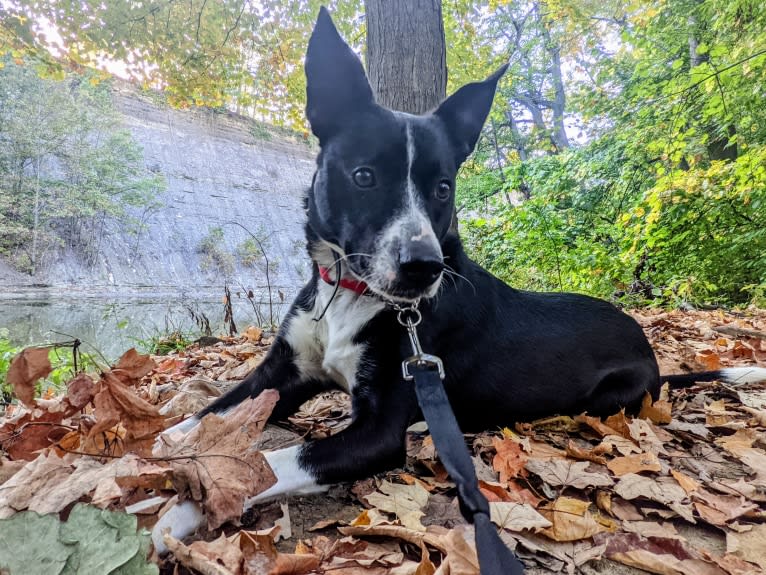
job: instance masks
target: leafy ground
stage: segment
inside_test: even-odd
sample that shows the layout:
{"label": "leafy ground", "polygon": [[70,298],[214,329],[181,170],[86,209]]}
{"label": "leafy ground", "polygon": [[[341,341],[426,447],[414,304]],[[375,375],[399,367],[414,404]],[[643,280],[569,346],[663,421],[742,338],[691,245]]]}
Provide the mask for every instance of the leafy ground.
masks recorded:
{"label": "leafy ground", "polygon": [[[151,453],[160,431],[203,406],[261,362],[272,338],[252,327],[243,336],[157,358],[127,352],[116,365],[95,375],[80,374],[68,383],[66,393],[53,397],[35,397],[35,382],[50,371],[47,350],[28,349],[15,359],[8,374],[18,400],[0,420],[0,572],[51,575],[58,573],[202,573],[215,575],[269,573],[464,575],[478,573],[470,529],[458,515],[454,489],[437,458],[425,427],[415,425],[408,436],[408,466],[379,477],[333,488],[328,494],[261,505],[240,518],[242,500],[268,487],[274,479],[258,449],[282,446],[303,436],[321,436],[337,432],[347,423],[349,404],[342,394],[325,394],[309,402],[286,423],[263,429],[278,395],[266,392],[223,419],[213,415],[203,421],[204,432],[166,439]],[[531,572],[631,573],[636,567],[661,574],[742,575],[766,571],[766,387],[732,387],[715,383],[667,394],[652,405],[648,400],[638,418],[617,414],[602,421],[588,416],[557,417],[467,437],[482,485],[504,540],[517,551]],[[634,313],[651,340],[664,372],[745,365],[766,365],[766,312],[665,312],[654,310]],[[148,539],[144,530],[181,497],[203,501],[207,523],[194,538],[182,542],[166,538],[171,556],[145,562]]]}

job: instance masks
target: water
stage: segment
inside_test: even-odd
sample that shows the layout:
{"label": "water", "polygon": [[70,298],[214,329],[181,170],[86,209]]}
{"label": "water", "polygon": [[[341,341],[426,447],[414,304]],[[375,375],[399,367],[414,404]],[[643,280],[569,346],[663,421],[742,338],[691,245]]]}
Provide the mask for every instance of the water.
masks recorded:
{"label": "water", "polygon": [[[147,342],[153,337],[177,331],[197,337],[203,333],[189,311],[208,318],[214,336],[225,334],[223,292],[219,295],[194,296],[179,294],[115,297],[68,297],[64,295],[39,294],[11,299],[0,299],[0,335],[6,332],[13,344],[22,346],[67,341],[78,337],[83,343],[82,352],[98,355],[96,350],[111,362],[132,346],[146,351]],[[250,325],[263,325],[268,323],[269,311],[266,299],[255,305],[260,315],[243,293],[232,293],[233,316],[237,327],[241,332]],[[276,295],[273,310],[275,321],[281,320],[288,308],[289,298],[282,302]]]}

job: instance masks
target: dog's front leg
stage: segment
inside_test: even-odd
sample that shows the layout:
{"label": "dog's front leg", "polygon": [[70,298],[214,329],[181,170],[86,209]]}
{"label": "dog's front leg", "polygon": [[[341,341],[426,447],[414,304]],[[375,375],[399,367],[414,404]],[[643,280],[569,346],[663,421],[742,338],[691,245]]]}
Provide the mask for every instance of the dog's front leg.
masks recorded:
{"label": "dog's front leg", "polygon": [[[303,402],[331,386],[331,382],[321,368],[321,349],[310,335],[313,325],[311,313],[297,302],[293,307],[263,362],[244,380],[201,412],[166,431],[167,434],[188,432],[197,425],[202,417],[209,413],[223,414],[247,398],[256,396],[266,389],[277,389],[281,395],[269,420],[281,419],[295,412]],[[180,539],[194,532],[204,519],[199,503],[185,500],[166,512],[152,530],[152,539],[158,554],[167,551],[162,539],[162,531],[169,527],[171,536]],[[284,470],[291,459],[289,449],[286,455],[278,457],[280,450],[267,455],[267,459],[277,468]],[[301,474],[293,476],[282,471],[282,477],[293,482],[293,491],[301,492]],[[159,449],[163,440],[161,435],[155,448]]]}
{"label": "dog's front leg", "polygon": [[411,384],[404,382],[398,374],[393,374],[388,378],[377,382],[377,388],[363,384],[354,390],[352,423],[345,429],[333,436],[266,453],[266,457],[277,478],[277,484],[246,502],[245,507],[284,495],[313,493],[327,489],[333,483],[356,480],[404,463],[406,430],[417,411],[417,400]]}

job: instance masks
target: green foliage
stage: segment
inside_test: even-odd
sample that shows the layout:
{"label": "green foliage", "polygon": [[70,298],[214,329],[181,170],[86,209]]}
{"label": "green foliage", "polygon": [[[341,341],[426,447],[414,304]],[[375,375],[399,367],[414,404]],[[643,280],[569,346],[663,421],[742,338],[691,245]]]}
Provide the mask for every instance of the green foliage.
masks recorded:
{"label": "green foliage", "polygon": [[[742,304],[751,301],[762,302],[766,286],[766,113],[761,96],[766,80],[766,5],[745,0],[681,0],[670,2],[593,3],[587,0],[547,1],[547,20],[565,58],[578,67],[567,83],[568,114],[586,142],[564,150],[551,150],[529,130],[521,132],[527,158],[522,162],[513,135],[489,136],[461,180],[460,199],[473,216],[462,228],[472,254],[500,276],[519,287],[583,291],[604,297],[619,296],[633,302]],[[502,113],[514,113],[514,104],[500,102]],[[494,7],[502,17],[505,2],[498,1]],[[532,8],[536,2],[521,3],[516,10]],[[504,150],[498,164],[497,148]],[[513,98],[514,88],[504,93]]]}
{"label": "green foliage", "polygon": [[138,223],[130,217],[131,209],[152,207],[157,193],[165,182],[144,169],[142,151],[132,140],[128,132],[113,128],[118,124],[106,84],[89,82],[90,76],[74,76],[64,82],[40,78],[33,69],[6,61],[6,66],[0,69],[0,255],[4,255],[20,270],[33,274],[62,247],[69,247],[87,260],[95,251],[108,222],[118,223],[127,230],[134,229]]}
{"label": "green foliage", "polygon": [[[41,395],[50,389],[57,391],[62,390],[67,382],[75,375],[73,350],[71,346],[51,347],[49,357],[53,368],[51,372],[44,380],[37,384],[37,394]],[[7,329],[3,328],[0,331],[0,405],[10,403],[13,396],[11,387],[6,378],[11,362],[16,355],[21,352],[24,346],[16,346],[11,343]],[[89,356],[78,353],[78,370],[87,370],[97,367],[95,362]]]}
{"label": "green foliage", "polygon": [[136,340],[137,347],[144,353],[155,355],[167,355],[172,352],[177,351],[182,351],[194,343],[193,335],[179,331],[174,331],[167,334],[158,334],[152,335],[145,339]]}
{"label": "green foliage", "polygon": [[261,248],[262,242],[257,242],[255,238],[250,237],[246,239],[237,246],[237,255],[241,263],[246,267],[255,267],[255,265],[263,261],[264,257],[264,254]]}
{"label": "green foliage", "polygon": [[235,270],[235,260],[232,254],[228,252],[226,248],[224,230],[219,226],[209,228],[208,234],[201,239],[197,247],[197,252],[200,256],[200,265],[201,269],[221,276],[227,277],[233,274]]}
{"label": "green foliage", "polygon": [[[217,108],[225,105],[254,117],[307,132],[303,110],[305,93],[302,64],[306,44],[320,5],[326,5],[334,14],[341,30],[357,47],[363,38],[362,0],[218,0],[214,2],[199,0],[140,3],[126,0],[87,0],[62,4],[56,0],[43,0],[32,3],[8,0],[0,14],[0,54],[31,55],[46,63],[38,68],[46,76],[60,77],[63,67],[107,69],[147,86],[162,87],[169,103],[178,107],[203,106]],[[54,22],[61,42],[45,34],[39,22]]]}
{"label": "green foliage", "polygon": [[137,517],[120,512],[112,512],[77,503],[63,524],[55,515],[42,515],[29,511],[18,513],[10,518],[0,520],[0,570],[7,570],[10,574],[45,575],[155,575],[159,572],[157,566],[147,562],[150,540],[149,533],[144,530],[137,531]]}

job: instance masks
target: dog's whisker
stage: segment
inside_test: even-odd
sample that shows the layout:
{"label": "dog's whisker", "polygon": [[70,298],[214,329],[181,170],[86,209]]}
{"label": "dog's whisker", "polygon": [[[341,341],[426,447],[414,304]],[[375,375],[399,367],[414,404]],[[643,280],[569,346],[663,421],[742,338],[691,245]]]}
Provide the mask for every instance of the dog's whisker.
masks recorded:
{"label": "dog's whisker", "polygon": [[458,287],[453,277],[457,277],[463,280],[470,285],[476,295],[477,291],[475,285],[465,276],[457,272],[450,266],[445,264],[444,273],[449,276],[453,278],[453,282],[455,283],[455,287]]}

